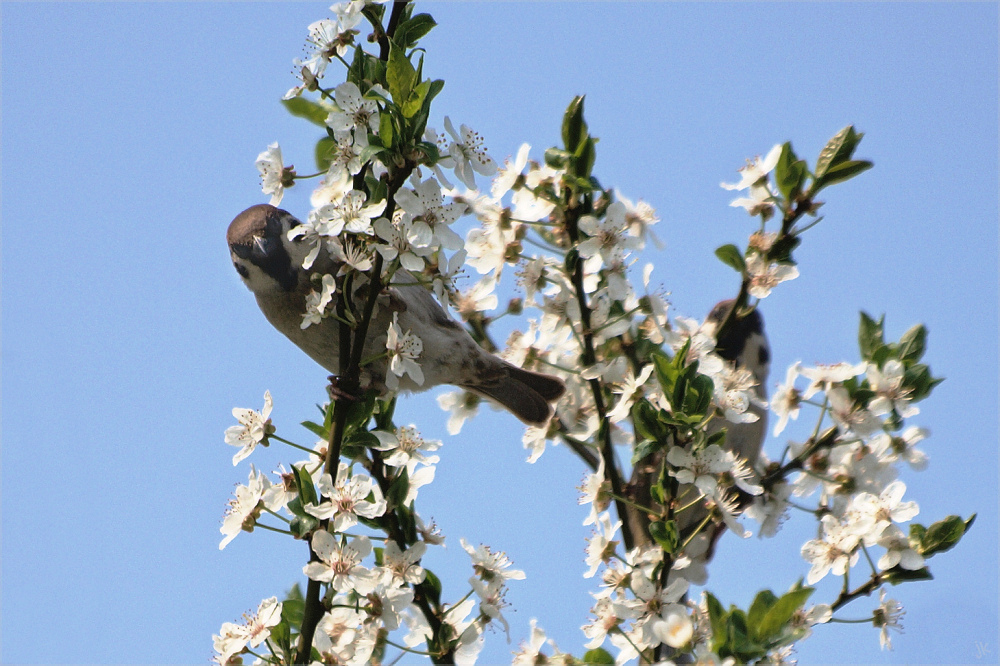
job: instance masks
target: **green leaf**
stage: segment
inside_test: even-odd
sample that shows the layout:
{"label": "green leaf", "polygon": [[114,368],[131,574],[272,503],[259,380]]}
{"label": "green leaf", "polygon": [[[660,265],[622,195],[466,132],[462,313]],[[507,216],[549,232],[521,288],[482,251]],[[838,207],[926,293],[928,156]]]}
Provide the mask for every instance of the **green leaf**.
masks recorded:
{"label": "green leaf", "polygon": [[583,655],[582,661],[586,664],[599,664],[604,665],[611,664],[615,664],[615,660],[611,654],[602,648],[596,648],[588,651]]}
{"label": "green leaf", "polygon": [[830,168],[822,179],[817,179],[814,184],[812,189],[813,195],[821,189],[830,185],[846,181],[863,172],[873,167],[873,163],[869,161],[859,160],[849,160]]}
{"label": "green leaf", "polygon": [[392,146],[394,136],[393,129],[393,122],[392,115],[388,112],[384,112],[380,114],[379,121],[379,137],[384,147],[391,148]]}
{"label": "green leaf", "polygon": [[325,121],[330,112],[330,109],[312,100],[300,96],[280,101],[293,116],[304,118],[321,127],[325,127]]}
{"label": "green leaf", "polygon": [[897,585],[904,582],[910,582],[924,580],[932,580],[933,577],[927,567],[917,570],[907,570],[897,566],[890,570],[883,573],[883,579],[893,585]]}
{"label": "green leaf", "polygon": [[389,507],[402,506],[408,493],[409,487],[409,477],[406,468],[402,467],[398,476],[392,482],[386,495],[386,501]]}
{"label": "green leaf", "polygon": [[303,504],[319,504],[314,484],[305,464],[294,466],[292,468],[295,477],[297,486],[298,496],[300,500]]}
{"label": "green leaf", "polygon": [[641,461],[657,451],[663,448],[663,444],[658,441],[650,439],[646,439],[637,444],[633,452],[631,463],[634,466]]}
{"label": "green leaf", "polygon": [[768,258],[772,261],[785,264],[795,265],[795,261],[792,259],[791,252],[802,242],[798,235],[788,234],[783,236],[773,244],[767,254]]}
{"label": "green leaf", "polygon": [[290,626],[296,627],[301,625],[302,619],[304,612],[304,598],[298,583],[295,583],[286,595],[285,599],[282,602],[282,608],[281,617],[288,622]]}
{"label": "green leaf", "polygon": [[310,515],[296,515],[289,524],[289,529],[295,537],[302,539],[306,538],[309,534],[316,530],[319,525],[319,520]]}
{"label": "green leaf", "polygon": [[328,439],[329,434],[327,429],[322,426],[311,421],[305,421],[300,424],[317,436],[323,439]]}
{"label": "green leaf", "polygon": [[777,163],[775,167],[775,180],[783,196],[787,199],[794,199],[801,191],[806,176],[808,172],[805,162],[798,159],[793,150],[790,142],[786,142],[783,146]]}
{"label": "green leaf", "polygon": [[354,83],[359,84],[363,81],[365,72],[365,60],[367,55],[362,47],[359,45],[355,47],[354,54],[350,67],[349,67],[346,80]]}
{"label": "green leaf", "polygon": [[679,537],[676,522],[672,521],[655,521],[649,524],[649,531],[650,535],[661,547],[667,554],[672,554],[676,551],[679,544]]}
{"label": "green leaf", "polygon": [[416,71],[402,48],[394,44],[390,44],[390,52],[386,72],[386,78],[390,93],[395,103],[401,106],[406,102],[416,82]]}
{"label": "green leaf", "polygon": [[584,96],[575,96],[565,112],[562,127],[562,137],[566,151],[570,153],[575,153],[583,140],[588,137],[588,129],[583,117],[584,107]]}
{"label": "green leaf", "polygon": [[808,587],[793,590],[785,594],[770,607],[757,627],[757,634],[761,640],[765,641],[778,635],[785,626],[791,620],[794,613],[802,607],[814,590]]}
{"label": "green leaf", "polygon": [[899,358],[904,361],[909,362],[918,362],[924,354],[926,346],[927,330],[923,325],[918,324],[912,327],[904,333],[899,342]]}
{"label": "green leaf", "polygon": [[919,401],[925,398],[930,394],[934,387],[941,383],[945,379],[941,378],[934,378],[930,373],[930,369],[926,364],[916,363],[905,369],[903,385],[907,387],[912,387],[913,390],[910,397],[913,402]]}
{"label": "green leaf", "polygon": [[401,106],[401,110],[404,118],[412,118],[416,113],[422,109],[424,100],[431,89],[432,82],[429,80],[424,80],[414,88],[409,96]]}
{"label": "green leaf", "polygon": [[314,150],[314,157],[318,171],[327,171],[331,163],[337,154],[338,148],[337,142],[333,138],[328,136],[324,136],[318,140]]}
{"label": "green leaf", "polygon": [[818,180],[824,176],[832,165],[845,161],[850,159],[863,134],[856,133],[853,126],[849,125],[838,132],[834,137],[829,140],[817,159],[814,176]]}
{"label": "green leaf", "polygon": [[958,516],[952,515],[931,525],[922,536],[920,543],[920,552],[926,559],[938,553],[947,551],[956,545],[975,520],[976,514],[973,514],[967,521]]}
{"label": "green leaf", "polygon": [[759,627],[769,609],[774,605],[778,598],[774,593],[769,590],[761,590],[755,597],[748,611],[747,621],[752,635],[756,638],[761,639],[766,639],[766,636],[762,636]]}
{"label": "green leaf", "polygon": [[359,156],[359,161],[363,164],[371,160],[387,150],[383,147],[373,143],[368,144],[370,145],[365,146]]}
{"label": "green leaf", "polygon": [[544,156],[545,165],[555,169],[561,169],[565,167],[571,156],[570,152],[553,147],[546,149]]}
{"label": "green leaf", "polygon": [[440,605],[440,596],[442,592],[442,584],[439,578],[430,570],[425,568],[426,577],[420,587],[426,592],[431,592],[429,595],[435,606]]}
{"label": "green leaf", "polygon": [[723,263],[732,268],[741,274],[745,272],[746,268],[745,260],[743,254],[735,244],[727,244],[717,248],[714,253]]}
{"label": "green leaf", "polygon": [[712,630],[712,638],[711,645],[712,651],[718,653],[719,649],[726,643],[727,633],[726,614],[721,604],[715,596],[709,592],[705,592],[707,609],[709,614],[710,623]]}
{"label": "green leaf", "polygon": [[416,45],[417,41],[426,35],[437,24],[430,14],[423,13],[417,15],[406,21],[399,24],[393,37],[393,41],[406,49],[411,48]]}
{"label": "green leaf", "polygon": [[873,319],[866,313],[862,310],[858,336],[859,347],[861,355],[864,360],[871,360],[875,352],[885,345],[884,340],[884,314],[877,321]]}
{"label": "green leaf", "polygon": [[588,136],[580,145],[578,149],[574,154],[573,164],[575,176],[583,182],[578,183],[578,189],[585,191],[589,191],[591,187],[589,179],[592,170],[596,160],[596,140]]}

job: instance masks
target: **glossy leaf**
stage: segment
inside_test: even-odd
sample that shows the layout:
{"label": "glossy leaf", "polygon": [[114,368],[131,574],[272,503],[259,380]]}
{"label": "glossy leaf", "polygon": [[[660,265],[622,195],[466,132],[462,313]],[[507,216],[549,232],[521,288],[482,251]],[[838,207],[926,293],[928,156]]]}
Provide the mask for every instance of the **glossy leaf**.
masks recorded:
{"label": "glossy leaf", "polygon": [[717,248],[714,253],[723,263],[732,268],[741,274],[745,272],[746,268],[745,260],[743,254],[736,245],[731,244],[727,244]]}
{"label": "glossy leaf", "polygon": [[300,96],[289,99],[280,101],[293,116],[304,118],[321,127],[325,127],[325,121],[331,110],[317,102]]}

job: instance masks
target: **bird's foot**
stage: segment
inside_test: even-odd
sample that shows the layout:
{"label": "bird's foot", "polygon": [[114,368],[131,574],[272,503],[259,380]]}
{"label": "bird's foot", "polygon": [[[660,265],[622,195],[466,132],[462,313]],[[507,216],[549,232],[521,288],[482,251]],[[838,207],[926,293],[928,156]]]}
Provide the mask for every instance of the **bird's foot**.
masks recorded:
{"label": "bird's foot", "polygon": [[341,387],[341,381],[339,377],[335,375],[330,375],[328,378],[329,383],[327,389],[330,396],[331,400],[347,400],[353,402],[357,401],[359,397],[353,393]]}

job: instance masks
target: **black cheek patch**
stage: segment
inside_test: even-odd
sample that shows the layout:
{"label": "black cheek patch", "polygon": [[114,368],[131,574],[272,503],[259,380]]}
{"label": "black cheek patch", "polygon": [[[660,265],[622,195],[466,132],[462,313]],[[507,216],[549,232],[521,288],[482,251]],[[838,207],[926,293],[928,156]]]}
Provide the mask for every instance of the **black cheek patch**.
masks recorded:
{"label": "black cheek patch", "polygon": [[245,267],[238,263],[234,262],[234,266],[241,277],[245,279],[249,279],[249,272]]}
{"label": "black cheek patch", "polygon": [[760,346],[758,353],[758,361],[759,365],[764,365],[768,364],[770,359],[770,355],[769,350],[764,346]]}

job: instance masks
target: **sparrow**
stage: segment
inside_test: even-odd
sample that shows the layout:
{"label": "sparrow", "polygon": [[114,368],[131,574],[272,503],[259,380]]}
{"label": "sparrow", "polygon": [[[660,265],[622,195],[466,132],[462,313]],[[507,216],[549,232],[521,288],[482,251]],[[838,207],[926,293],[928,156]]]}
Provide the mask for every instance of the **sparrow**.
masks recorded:
{"label": "sparrow", "polygon": [[[389,362],[385,356],[389,327],[395,322],[401,331],[419,337],[423,347],[416,359],[424,376],[419,384],[408,373],[398,379],[399,391],[419,392],[441,384],[454,385],[500,404],[526,424],[539,426],[547,422],[553,412],[551,404],[565,394],[565,383],[555,377],[522,369],[482,349],[459,322],[450,317],[433,296],[408,272],[400,268],[379,294],[363,347],[362,359],[378,358],[362,367],[361,389],[374,389],[383,396],[391,392],[386,384]],[[332,316],[302,328],[308,296],[315,289],[311,275],[337,274],[343,264],[323,247],[308,270],[301,266],[314,245],[300,237],[289,239],[289,232],[301,224],[290,212],[265,204],[252,206],[233,218],[226,235],[233,265],[246,286],[250,289],[266,319],[317,363],[335,376],[340,374],[340,322]],[[367,279],[355,279],[349,303],[353,312],[362,313],[367,296]],[[335,308],[342,294],[335,293],[330,308]]]}
{"label": "sparrow", "polygon": [[[715,352],[725,360],[733,362],[736,368],[748,370],[756,382],[753,390],[759,402],[752,402],[747,411],[759,417],[755,422],[732,423],[718,415],[707,424],[707,434],[711,435],[726,429],[724,447],[746,461],[751,470],[757,462],[766,434],[767,412],[765,404],[771,354],[762,316],[758,309],[754,309],[735,318],[716,340]],[[664,453],[660,452],[634,466],[628,489],[641,506],[651,506],[655,503],[650,494],[650,487],[656,480]],[[690,531],[703,521],[709,510],[697,503],[675,517],[682,543]],[[735,303],[734,298],[717,303],[706,317],[705,330],[716,335],[719,326],[724,322]],[[648,517],[637,511],[629,511],[629,523],[637,540],[648,541]],[[711,560],[717,540],[726,529],[721,524],[708,529],[709,539],[705,545],[704,562]],[[698,491],[688,484],[679,487],[678,496],[697,497]],[[736,502],[738,507],[744,506],[748,498],[740,496]]]}

